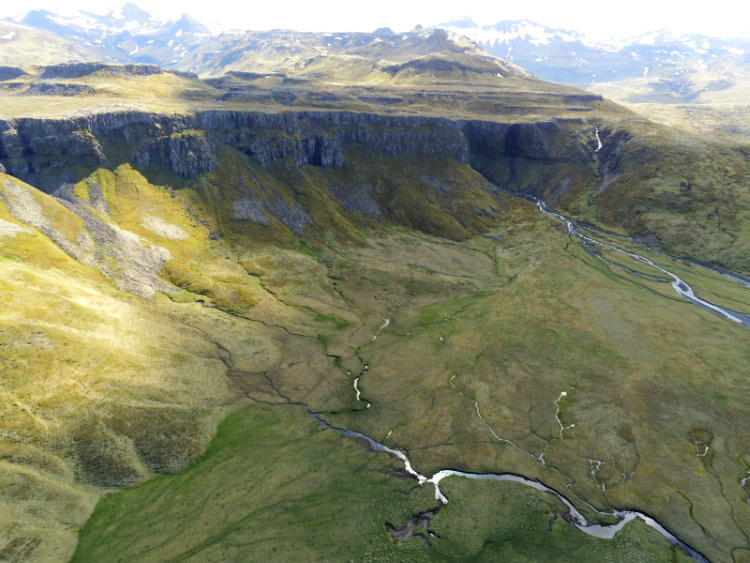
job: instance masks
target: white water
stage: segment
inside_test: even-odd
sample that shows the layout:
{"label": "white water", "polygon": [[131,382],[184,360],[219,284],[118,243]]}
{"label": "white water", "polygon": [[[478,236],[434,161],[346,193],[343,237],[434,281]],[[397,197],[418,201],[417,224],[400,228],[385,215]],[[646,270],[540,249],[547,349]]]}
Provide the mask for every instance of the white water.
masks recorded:
{"label": "white water", "polygon": [[[361,391],[359,387],[359,382],[362,376],[363,376],[367,373],[369,369],[369,365],[365,364],[363,370],[358,377],[354,378],[353,385],[356,395],[356,399],[359,403],[363,401],[361,397]],[[376,332],[371,339],[372,342],[376,341],[381,332],[388,327],[390,323],[390,319],[386,318],[383,318],[383,323],[379,327]],[[366,404],[366,408],[371,408],[371,403],[365,400]],[[351,372],[347,370],[347,374],[351,376]]]}
{"label": "white water", "polygon": [[[597,483],[596,475],[605,463],[601,460],[589,459],[588,460],[590,464],[591,468],[590,472],[592,480]],[[597,484],[603,493],[606,491],[606,483],[603,481]],[[623,483],[625,480],[625,476],[623,473]]]}
{"label": "white water", "polygon": [[440,483],[446,478],[451,476],[479,480],[493,480],[519,483],[553,495],[565,505],[569,512],[571,524],[584,533],[602,539],[612,539],[628,523],[635,519],[639,519],[674,544],[682,548],[697,562],[708,563],[708,559],[676,537],[658,522],[646,514],[636,511],[616,511],[609,513],[598,511],[600,514],[612,516],[618,519],[617,523],[609,525],[591,524],[586,519],[567,498],[541,482],[510,473],[497,473],[477,474],[448,469],[440,470],[428,478],[415,470],[404,451],[388,447],[361,433],[332,426],[322,419],[319,413],[309,413],[317,422],[326,428],[340,432],[346,436],[361,438],[368,442],[372,450],[387,452],[401,460],[404,464],[405,471],[416,479],[420,486],[430,482],[435,488],[435,497],[438,502],[444,505],[448,504],[448,499],[440,488]]}
{"label": "white water", "polygon": [[[734,322],[750,327],[750,321],[745,321],[735,312],[713,304],[698,297],[687,283],[674,273],[655,263],[650,259],[608,243],[596,240],[581,233],[575,228],[573,221],[562,215],[548,209],[545,203],[537,198],[533,198],[539,210],[543,213],[556,217],[565,223],[569,233],[585,242],[605,247],[629,256],[648,265],[672,278],[671,285],[677,294],[693,304],[714,312]],[[741,283],[744,282],[728,274],[729,278],[734,279]]]}
{"label": "white water", "polygon": [[383,318],[383,323],[378,329],[375,335],[373,335],[372,339],[373,343],[378,337],[382,331],[383,330],[388,327],[390,323],[390,319],[386,318]]}
{"label": "white water", "polygon": [[564,437],[563,435],[565,430],[570,429],[575,427],[575,424],[571,424],[567,426],[563,425],[559,417],[560,409],[559,401],[563,398],[567,396],[567,392],[563,391],[555,401],[556,410],[555,417],[560,428],[560,433],[559,438],[561,441]]}
{"label": "white water", "polygon": [[597,127],[595,130],[595,134],[598,145],[594,152],[599,152],[602,148],[603,147],[599,134],[599,130]]}

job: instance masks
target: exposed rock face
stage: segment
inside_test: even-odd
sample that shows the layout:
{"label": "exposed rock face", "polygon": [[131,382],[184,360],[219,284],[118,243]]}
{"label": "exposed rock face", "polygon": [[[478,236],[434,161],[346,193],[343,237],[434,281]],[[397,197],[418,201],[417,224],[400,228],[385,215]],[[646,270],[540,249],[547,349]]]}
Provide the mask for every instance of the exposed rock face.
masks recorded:
{"label": "exposed rock face", "polygon": [[95,93],[94,89],[85,85],[75,84],[53,83],[34,83],[26,91],[21,94],[26,95],[40,95],[63,96],[74,96],[78,95],[91,94]]}
{"label": "exposed rock face", "polygon": [[11,214],[20,221],[40,231],[52,240],[64,251],[69,255],[87,265],[94,265],[93,253],[94,249],[94,244],[90,237],[84,233],[78,240],[70,240],[50,221],[39,204],[28,190],[23,188],[10,179],[5,179],[2,184],[2,190],[0,194]]}
{"label": "exposed rock face", "polygon": [[[142,239],[136,234],[102,219],[83,206],[73,194],[70,185],[60,191],[58,201],[82,218],[84,228],[78,232],[78,237],[68,238],[47,215],[41,205],[34,197],[35,189],[21,184],[14,180],[5,178],[0,185],[0,198],[7,206],[11,214],[19,221],[42,232],[66,253],[82,263],[96,268],[115,281],[119,288],[148,298],[158,291],[170,292],[174,288],[159,277],[164,263],[172,257],[168,250]],[[172,236],[181,236],[173,227],[166,226]],[[32,232],[22,227],[20,231],[16,227],[15,232]],[[165,224],[162,223],[159,227],[164,231]]]}
{"label": "exposed rock face", "polygon": [[233,219],[242,221],[251,220],[256,223],[267,226],[270,222],[263,203],[259,198],[253,197],[248,197],[239,199],[233,202]]}
{"label": "exposed rock face", "polygon": [[24,70],[20,68],[11,66],[0,66],[0,81],[11,80],[20,76],[26,74]]}
{"label": "exposed rock face", "polygon": [[181,176],[190,178],[195,177],[204,172],[212,170],[216,167],[216,148],[208,137],[200,132],[190,131],[183,133],[174,133],[169,136],[160,137],[148,143],[139,154],[134,155],[133,161],[137,164],[146,167],[150,162],[154,161],[164,165]]}
{"label": "exposed rock face", "polygon": [[[95,169],[104,161],[104,154],[98,139],[75,120],[22,119],[17,121],[0,121],[0,158],[10,174],[26,180],[34,180],[41,179],[40,174],[44,171],[53,172],[75,165]],[[53,180],[57,186],[72,181],[70,174],[60,171]]]}
{"label": "exposed rock face", "polygon": [[311,216],[307,213],[296,200],[291,206],[283,199],[278,196],[267,204],[269,211],[283,223],[289,229],[298,236],[302,237],[303,233],[304,227],[313,223]]}
{"label": "exposed rock face", "polygon": [[383,213],[374,198],[375,190],[375,186],[371,184],[351,185],[346,185],[339,183],[330,183],[328,187],[335,197],[339,200],[346,211],[360,213],[363,215],[377,218],[381,217]]}
{"label": "exposed rock face", "polygon": [[142,221],[142,225],[146,228],[162,237],[171,240],[184,240],[190,237],[188,233],[178,226],[170,223],[157,216],[149,215]]}
{"label": "exposed rock face", "polygon": [[77,78],[91,74],[100,71],[108,71],[119,74],[123,74],[143,76],[163,73],[164,72],[158,65],[138,64],[126,64],[118,65],[103,63],[70,63],[64,64],[46,66],[41,78],[45,79],[56,78]]}
{"label": "exposed rock face", "polygon": [[[593,149],[575,138],[575,130],[587,127],[580,122],[576,124],[554,121],[514,124],[425,117],[393,116],[347,112],[300,112],[266,113],[204,111],[192,115],[168,116],[135,112],[110,113],[72,119],[47,120],[35,119],[0,120],[0,160],[12,174],[50,192],[79,178],[72,177],[71,166],[92,170],[102,165],[115,166],[123,162],[133,162],[141,167],[157,163],[186,178],[194,178],[216,167],[218,148],[225,144],[257,160],[265,168],[282,162],[299,167],[307,165],[323,167],[340,166],[345,163],[347,147],[358,146],[372,153],[393,156],[425,156],[450,158],[462,163],[483,159],[530,159],[555,165],[591,162]],[[377,216],[376,208],[368,204],[357,211]],[[348,205],[360,205],[352,200]]]}
{"label": "exposed rock face", "polygon": [[0,237],[13,236],[19,233],[23,233],[32,234],[31,230],[18,224],[7,221],[3,219],[0,219]]}

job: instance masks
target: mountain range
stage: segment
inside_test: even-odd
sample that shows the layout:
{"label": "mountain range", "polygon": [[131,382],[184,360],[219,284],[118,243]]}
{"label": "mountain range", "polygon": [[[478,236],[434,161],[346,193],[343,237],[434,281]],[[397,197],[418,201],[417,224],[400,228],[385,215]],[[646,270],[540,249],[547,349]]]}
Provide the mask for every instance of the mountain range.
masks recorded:
{"label": "mountain range", "polygon": [[[750,72],[750,37],[726,39],[693,34],[678,36],[662,30],[627,39],[593,42],[577,31],[551,28],[528,20],[506,21],[480,26],[465,18],[437,26],[469,39],[487,52],[526,69],[539,78],[597,92],[622,102],[691,103],[741,103],[746,97]],[[4,31],[0,38],[8,49],[16,37],[9,25],[14,23],[53,34],[69,42],[70,53],[64,51],[58,56],[87,61],[93,56],[101,60],[146,63],[204,74],[214,74],[223,70],[248,70],[248,64],[242,61],[252,52],[263,57],[263,50],[273,49],[274,36],[283,41],[281,32],[254,32],[234,31],[213,35],[207,26],[185,14],[173,21],[159,21],[131,2],[103,16],[84,11],[75,16],[61,16],[46,10],[34,10],[13,22],[6,21]],[[339,33],[318,34],[313,43],[297,50],[297,57],[333,56],[343,47]],[[8,64],[19,64],[19,57],[6,53],[1,57]],[[404,34],[381,30],[387,36],[399,37]],[[234,55],[240,49],[245,55]]]}

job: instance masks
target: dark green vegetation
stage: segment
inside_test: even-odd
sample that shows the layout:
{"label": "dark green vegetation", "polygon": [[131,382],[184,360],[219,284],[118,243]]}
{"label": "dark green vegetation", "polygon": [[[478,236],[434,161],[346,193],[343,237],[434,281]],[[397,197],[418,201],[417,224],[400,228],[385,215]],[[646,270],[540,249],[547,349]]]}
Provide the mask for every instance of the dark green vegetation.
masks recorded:
{"label": "dark green vegetation", "polygon": [[671,545],[654,532],[635,522],[613,541],[594,539],[576,530],[561,518],[565,507],[552,497],[514,484],[500,483],[451,482],[444,488],[453,500],[429,522],[430,535],[423,527],[415,530],[418,535],[399,542],[391,539],[384,523],[403,530],[411,516],[435,507],[432,487],[416,488],[395,459],[363,449],[360,442],[323,429],[299,407],[273,407],[255,406],[235,412],[220,425],[217,435],[202,459],[180,475],[159,477],[137,487],[104,498],[84,528],[73,561],[121,561],[150,560],[192,561],[327,560],[416,561],[495,560],[538,560],[553,557],[558,561],[604,560],[635,561],[663,561],[671,556]]}
{"label": "dark green vegetation", "polygon": [[413,491],[415,484],[411,479],[393,477],[401,472],[397,463],[385,456],[367,452],[360,443],[323,430],[301,407],[277,407],[257,406],[233,412],[219,427],[218,432],[203,458],[180,475],[155,478],[140,486],[103,499],[83,533],[73,561],[192,560],[196,561],[259,560],[340,560],[359,559],[384,560],[419,557],[420,542],[411,540],[398,550],[387,539],[384,521],[400,523],[422,507],[434,503],[430,489]]}

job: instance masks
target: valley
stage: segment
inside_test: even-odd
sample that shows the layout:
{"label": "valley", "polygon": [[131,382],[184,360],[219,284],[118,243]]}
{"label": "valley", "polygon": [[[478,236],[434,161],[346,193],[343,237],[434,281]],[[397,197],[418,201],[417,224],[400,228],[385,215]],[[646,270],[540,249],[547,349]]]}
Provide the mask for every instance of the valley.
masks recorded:
{"label": "valley", "polygon": [[[539,80],[511,62],[495,58],[466,39],[441,30],[337,34],[262,32],[209,39],[185,17],[179,27],[197,43],[168,69],[151,60],[125,60],[118,49],[141,47],[155,57],[169,46],[165,27],[109,45],[105,19],[93,20],[88,54],[76,62],[9,58],[0,79],[0,281],[5,305],[0,313],[0,559],[9,561],[318,560],[426,561],[487,560],[750,561],[750,423],[746,367],[750,362],[750,147],[736,134],[711,135],[645,116],[593,93]],[[120,15],[146,25],[149,16],[131,8]],[[88,55],[106,45],[111,57]]]}

